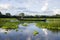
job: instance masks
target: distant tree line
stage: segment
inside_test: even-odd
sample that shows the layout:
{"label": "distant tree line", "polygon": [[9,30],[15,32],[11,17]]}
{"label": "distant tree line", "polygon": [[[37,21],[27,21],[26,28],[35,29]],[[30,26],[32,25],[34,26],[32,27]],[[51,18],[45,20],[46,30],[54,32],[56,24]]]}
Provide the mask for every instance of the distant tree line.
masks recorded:
{"label": "distant tree line", "polygon": [[58,14],[51,16],[42,15],[38,15],[32,16],[33,15],[28,16],[27,14],[26,17],[24,13],[22,13],[18,14],[20,15],[13,15],[13,17],[10,13],[6,13],[4,16],[0,11],[0,18],[60,18],[60,14]]}

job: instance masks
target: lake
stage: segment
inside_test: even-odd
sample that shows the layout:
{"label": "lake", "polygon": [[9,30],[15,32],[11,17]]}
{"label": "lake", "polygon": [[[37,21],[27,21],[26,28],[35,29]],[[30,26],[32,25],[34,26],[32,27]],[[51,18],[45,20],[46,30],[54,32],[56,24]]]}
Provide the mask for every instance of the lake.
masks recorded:
{"label": "lake", "polygon": [[[36,21],[38,22],[34,21],[27,21],[29,22],[20,21],[19,25],[18,23],[18,28],[17,29],[13,29],[9,30],[11,29],[5,30],[7,29],[0,28],[0,40],[60,40],[60,31],[56,30],[46,29],[48,28],[44,28],[40,27],[42,28],[37,27],[37,25],[35,25],[41,21]],[[35,31],[35,36],[34,34]]]}

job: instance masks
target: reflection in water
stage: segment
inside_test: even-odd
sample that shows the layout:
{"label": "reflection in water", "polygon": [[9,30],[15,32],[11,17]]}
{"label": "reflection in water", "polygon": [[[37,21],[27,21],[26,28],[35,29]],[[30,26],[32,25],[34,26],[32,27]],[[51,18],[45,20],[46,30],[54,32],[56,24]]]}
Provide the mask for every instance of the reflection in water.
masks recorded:
{"label": "reflection in water", "polygon": [[6,32],[5,29],[1,29],[0,27],[0,32]]}
{"label": "reflection in water", "polygon": [[42,29],[46,37],[46,40],[48,40],[48,33],[47,29]]}
{"label": "reflection in water", "polygon": [[47,29],[42,29],[46,36],[47,35],[48,35]]}
{"label": "reflection in water", "polygon": [[[9,30],[7,31],[5,29],[2,29],[0,28],[0,40],[57,40],[58,39],[59,40],[60,38],[59,37],[60,37],[60,34],[57,35],[57,33],[54,34],[53,32],[46,29],[43,29],[43,28],[39,28],[35,26],[35,23],[29,23],[27,27],[23,26],[20,24],[18,25],[19,27],[18,29],[15,30]],[[39,32],[39,34],[37,34],[36,36],[33,35],[34,30],[35,30]],[[4,34],[4,32],[7,32],[7,34]],[[59,37],[57,37],[59,35]],[[21,31],[23,31],[21,32]],[[23,23],[24,24],[24,23]],[[18,31],[17,31],[18,30]],[[17,31],[17,32],[16,31]]]}
{"label": "reflection in water", "polygon": [[0,28],[0,33],[4,33],[5,32],[9,33],[11,31],[9,30],[5,31],[7,30],[5,29]]}
{"label": "reflection in water", "polygon": [[31,37],[29,36],[28,35],[27,40],[31,40]]}

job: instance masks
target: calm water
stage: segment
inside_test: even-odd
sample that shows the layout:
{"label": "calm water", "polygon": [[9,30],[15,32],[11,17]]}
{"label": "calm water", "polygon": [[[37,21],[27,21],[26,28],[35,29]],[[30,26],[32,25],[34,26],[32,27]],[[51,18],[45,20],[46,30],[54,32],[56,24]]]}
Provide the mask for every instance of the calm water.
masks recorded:
{"label": "calm water", "polygon": [[[60,32],[54,32],[50,30],[43,28],[38,28],[35,24],[37,23],[35,22],[31,23],[27,23],[28,25],[26,27],[21,25],[25,23],[26,22],[23,22],[19,24],[18,27],[20,27],[16,30],[12,30],[14,29],[6,31],[5,29],[0,28],[0,40],[60,40]],[[36,31],[40,33],[35,36],[33,34],[34,30],[36,30]]]}

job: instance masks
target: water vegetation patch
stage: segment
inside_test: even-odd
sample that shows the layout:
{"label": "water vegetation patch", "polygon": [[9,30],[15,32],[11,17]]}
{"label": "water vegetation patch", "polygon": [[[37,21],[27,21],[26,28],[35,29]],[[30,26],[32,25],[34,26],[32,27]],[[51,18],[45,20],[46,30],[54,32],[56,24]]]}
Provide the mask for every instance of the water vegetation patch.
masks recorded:
{"label": "water vegetation patch", "polygon": [[19,22],[17,22],[19,21],[11,22],[11,20],[17,20],[14,18],[0,18],[0,28],[9,29],[14,29],[18,28],[18,26]]}
{"label": "water vegetation patch", "polygon": [[3,32],[6,34],[7,34],[7,32]]}
{"label": "water vegetation patch", "polygon": [[33,33],[33,34],[35,37],[38,33],[39,35],[39,32],[35,30]]}
{"label": "water vegetation patch", "polygon": [[25,24],[21,24],[26,27],[27,26],[29,25],[27,23],[23,23]]}
{"label": "water vegetation patch", "polygon": [[16,29],[16,32],[20,30]]}
{"label": "water vegetation patch", "polygon": [[8,29],[14,29],[18,28],[18,22],[8,22],[4,24],[1,28]]}

